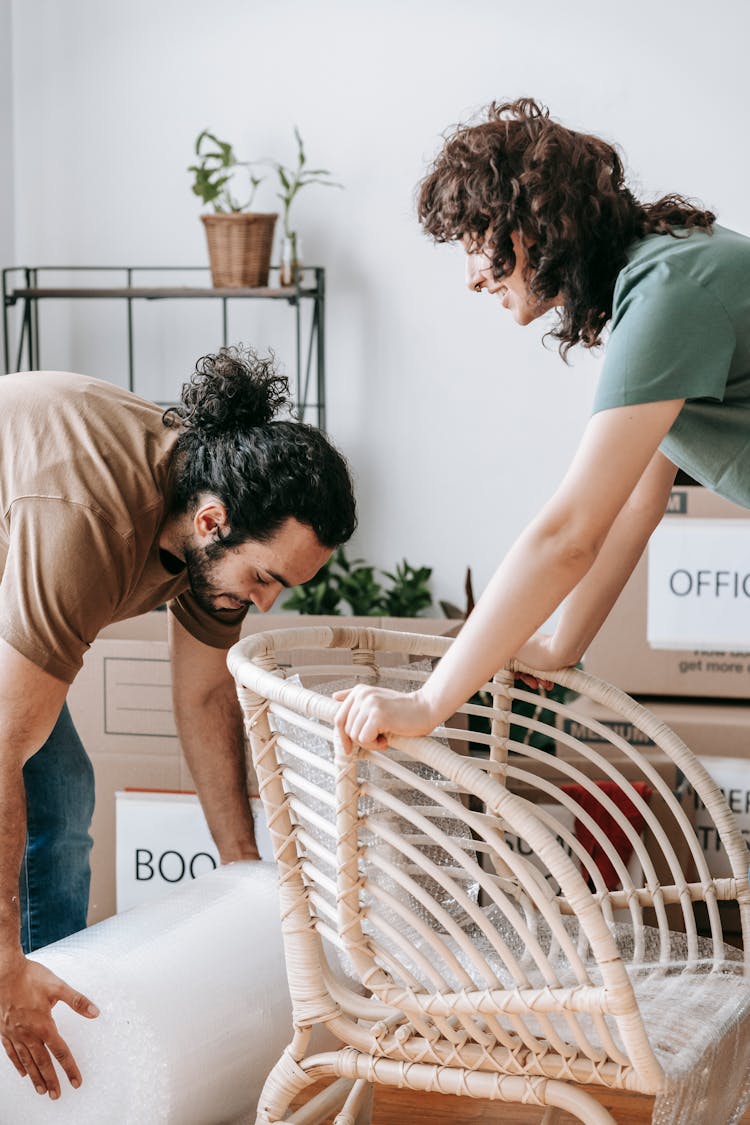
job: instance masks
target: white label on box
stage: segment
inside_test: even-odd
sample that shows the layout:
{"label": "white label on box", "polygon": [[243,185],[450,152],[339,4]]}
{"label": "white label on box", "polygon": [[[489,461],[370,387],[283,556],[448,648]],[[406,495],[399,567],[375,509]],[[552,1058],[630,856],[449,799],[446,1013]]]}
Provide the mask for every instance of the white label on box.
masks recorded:
{"label": "white label on box", "polygon": [[[213,870],[219,865],[219,855],[210,833],[197,795],[190,793],[166,793],[143,791],[117,791],[116,795],[116,896],[118,913],[140,904],[161,898],[172,887]],[[262,860],[273,860],[273,855],[262,805],[259,800],[251,800],[257,842]]]}
{"label": "white label on box", "polygon": [[714,651],[732,650],[746,652],[750,638],[750,519],[667,519],[655,530],[650,540],[648,554],[648,612],[647,637],[650,647],[680,650]]}
{"label": "white label on box", "polygon": [[[742,836],[750,849],[750,760],[703,756],[698,759],[722,791],[735,817]],[[732,873],[728,857],[720,840],[715,824],[702,803],[696,799],[695,830],[708,864],[710,874],[715,877],[730,877]],[[750,850],[747,860],[750,866]]]}

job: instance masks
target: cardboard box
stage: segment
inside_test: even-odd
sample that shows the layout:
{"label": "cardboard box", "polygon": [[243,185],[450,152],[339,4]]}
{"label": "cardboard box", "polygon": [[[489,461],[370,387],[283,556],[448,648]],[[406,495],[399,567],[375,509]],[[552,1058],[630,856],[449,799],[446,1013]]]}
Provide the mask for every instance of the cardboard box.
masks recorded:
{"label": "cardboard box", "polygon": [[[611,765],[630,781],[644,780],[642,771],[624,754],[592,730],[588,722],[596,720],[614,731],[642,751],[647,761],[665,781],[670,791],[677,791],[680,776],[674,764],[644,735],[610,711],[585,698],[578,698],[570,704],[575,710],[575,718],[557,718],[556,725],[560,733],[550,751],[537,758],[526,757],[522,752],[511,752],[508,764],[528,776],[521,778],[510,775],[507,784],[512,791],[532,803],[555,820],[570,833],[576,833],[574,812],[553,799],[543,786],[545,781],[557,787],[576,780],[569,772],[572,767],[588,778],[598,780],[610,777],[606,771],[587,757],[581,747],[568,745],[561,736],[570,736],[584,745],[599,750]],[[528,844],[512,832],[506,832],[505,839],[511,849],[531,859],[551,878],[540,862],[534,860]],[[653,793],[649,804],[660,823],[669,823],[665,801],[658,793]],[[632,854],[626,864],[636,886],[641,878],[640,863]],[[674,830],[670,833],[682,860],[687,860],[687,848]],[[670,922],[675,929],[684,928],[679,912],[669,908]],[[670,881],[666,862],[658,862],[657,871],[665,882]],[[617,920],[628,921],[628,911],[615,911]],[[571,849],[562,836],[558,836],[559,843],[571,855]],[[647,829],[644,834],[646,848],[650,846],[650,834]],[[650,925],[656,919],[647,911],[647,921]],[[553,890],[557,891],[557,885],[552,881]]]}
{"label": "cardboard box", "polygon": [[[563,718],[559,724],[562,732],[598,752],[629,781],[646,780],[642,769],[599,733],[587,725],[587,720],[594,720],[637,749],[645,762],[662,777],[682,809],[690,814],[694,798],[684,783],[684,778],[675,764],[642,730],[615,713],[589,699],[578,699],[574,703],[576,718]],[[689,847],[682,831],[663,796],[657,791],[652,791],[648,806],[669,840],[683,870],[690,871],[691,864]],[[651,830],[647,825],[643,834],[644,845],[653,862],[657,879],[666,886],[673,882],[669,864]],[[596,779],[606,776],[605,772],[564,742],[558,742],[557,756],[577,766],[588,777]],[[684,923],[681,907],[675,905],[666,907],[670,928],[683,931]],[[653,706],[649,702],[648,708],[662,721],[673,727],[674,711]],[[646,924],[656,925],[656,914],[649,909],[645,914]],[[691,730],[680,736],[689,744]],[[631,874],[639,870],[629,864]]]}
{"label": "cardboard box", "polygon": [[[672,700],[645,700],[644,705],[679,736],[700,761],[722,790],[737,819],[738,825],[750,848],[750,709],[746,704],[728,703],[691,703]],[[692,789],[678,775],[674,780],[683,806],[689,814],[712,875],[723,877],[731,874],[728,859],[713,825]],[[619,722],[607,717],[595,704],[580,705],[582,714],[589,713],[608,726],[614,726],[618,733],[641,748],[652,759],[650,748],[654,745],[641,733],[628,728],[629,724]],[[598,744],[582,729],[572,730],[568,721],[568,731],[594,747]]]}
{"label": "cardboard box", "polygon": [[[197,878],[219,866],[219,856],[197,796],[191,793],[170,793],[141,790],[116,791],[116,900],[118,913],[163,897],[176,885]],[[273,861],[273,853],[262,803],[257,796],[250,799],[261,860]]]}
{"label": "cardboard box", "polygon": [[[555,894],[560,892],[559,886],[550,874],[544,864],[520,836],[506,831],[504,835],[505,841],[511,850],[528,859],[541,871],[552,887]],[[573,812],[559,803],[551,803],[535,800],[534,804],[539,811],[547,814],[560,824],[560,830],[564,830],[571,835],[576,836],[576,819]],[[636,887],[643,879],[641,866],[634,852],[625,865]],[[573,849],[562,835],[557,835],[558,842],[575,864],[578,862]],[[630,921],[630,914],[627,908],[613,910],[615,921]]]}
{"label": "cardboard box", "polygon": [[[704,703],[689,704],[665,701],[648,704],[686,743],[720,787],[750,849],[750,709],[747,704],[727,703],[716,704]],[[690,789],[690,807],[697,835],[712,875],[723,877],[731,875],[729,862],[714,825],[694,793]]]}
{"label": "cardboard box", "polygon": [[[89,925],[115,913],[115,791],[134,788],[190,791],[196,788],[180,749],[172,712],[171,675],[167,639],[167,613],[157,611],[104,628],[86,655],[82,669],[70,689],[68,699],[72,717],[93,764],[96,778],[96,804],[92,826],[93,848]],[[275,629],[329,624],[364,625],[439,634],[448,631],[455,623],[447,619],[326,618],[280,612],[266,615],[249,614],[242,634]],[[323,664],[347,661],[347,654],[341,650],[316,652],[315,663]],[[305,654],[299,651],[289,655],[296,661]]]}
{"label": "cardboard box", "polygon": [[139,905],[161,899],[173,886],[199,877],[203,874],[218,867],[220,860],[197,796],[189,793],[165,793],[138,790],[118,791],[115,795],[116,821],[116,905],[118,913]]}
{"label": "cardboard box", "polygon": [[[647,612],[648,558],[645,552],[584,659],[584,668],[589,672],[611,682],[632,695],[720,697],[741,699],[750,696],[750,652],[682,651],[651,648],[647,642]],[[673,489],[666,517],[726,520],[750,519],[748,511],[699,486]]]}
{"label": "cardboard box", "polygon": [[650,647],[671,650],[695,649],[706,652],[746,650],[750,633],[750,572],[746,563],[750,556],[750,519],[710,519],[670,517],[662,520],[648,543],[647,637]]}

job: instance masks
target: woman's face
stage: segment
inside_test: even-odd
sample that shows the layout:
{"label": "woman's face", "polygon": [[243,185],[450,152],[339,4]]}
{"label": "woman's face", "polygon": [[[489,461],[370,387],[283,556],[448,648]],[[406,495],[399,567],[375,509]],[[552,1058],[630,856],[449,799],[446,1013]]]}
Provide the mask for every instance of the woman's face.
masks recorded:
{"label": "woman's face", "polygon": [[490,258],[487,253],[485,247],[473,250],[469,239],[463,240],[466,251],[466,285],[473,291],[480,292],[485,291],[500,298],[502,306],[509,310],[517,323],[524,326],[530,323],[548,311],[557,303],[554,299],[540,303],[536,295],[532,293],[525,279],[527,259],[523,243],[519,235],[512,233],[511,237],[515,258],[515,266],[512,273],[498,280],[493,276]]}

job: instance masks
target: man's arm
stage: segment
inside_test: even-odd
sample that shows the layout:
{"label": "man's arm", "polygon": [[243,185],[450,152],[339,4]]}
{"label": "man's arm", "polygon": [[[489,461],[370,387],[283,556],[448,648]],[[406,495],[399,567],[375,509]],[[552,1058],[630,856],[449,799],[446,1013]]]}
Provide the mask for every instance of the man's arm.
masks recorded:
{"label": "man's arm", "polygon": [[25,761],[40,749],[51,732],[65,700],[67,685],[27,660],[4,641],[0,640],[0,1037],[9,1058],[22,1077],[29,1076],[39,1093],[49,1093],[53,1099],[59,1097],[60,1085],[50,1056],[58,1061],[74,1087],[81,1085],[81,1074],[64,1040],[59,1036],[50,1009],[62,1000],[83,1016],[93,1017],[99,1013],[87,998],[72,989],[43,966],[25,958],[20,947],[19,872],[26,840],[26,804],[22,770]]}
{"label": "man's arm", "polygon": [[663,517],[676,474],[676,466],[658,450],[613,524],[593,565],[562,604],[557,625],[552,636],[537,632],[517,653],[519,659],[540,670],[550,670],[575,664],[580,660],[603,624],[641,556],[652,533]]}
{"label": "man's arm", "polygon": [[226,651],[201,644],[169,613],[169,628],[173,678],[173,700],[178,733],[211,832],[223,863],[241,859],[259,859],[247,791],[242,717],[233,679],[226,666]]}

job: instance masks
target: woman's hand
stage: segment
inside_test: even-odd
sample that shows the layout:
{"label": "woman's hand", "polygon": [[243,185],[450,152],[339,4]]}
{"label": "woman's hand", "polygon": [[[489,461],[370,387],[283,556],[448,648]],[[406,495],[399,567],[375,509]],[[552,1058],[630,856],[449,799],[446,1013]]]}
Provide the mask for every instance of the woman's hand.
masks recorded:
{"label": "woman's hand", "polygon": [[[553,648],[554,636],[538,631],[517,651],[516,658],[521,662],[541,671],[557,669],[560,665],[559,656],[555,653]],[[541,687],[549,691],[553,686],[552,681],[528,675],[519,673],[518,678],[528,686],[535,690]]]}
{"label": "woman's hand", "polygon": [[354,742],[366,749],[385,749],[388,745],[388,736],[395,735],[416,736],[429,734],[438,723],[429,706],[418,691],[407,694],[384,688],[359,684],[350,689],[336,692],[333,698],[342,702],[335,721],[345,752],[350,753]]}

